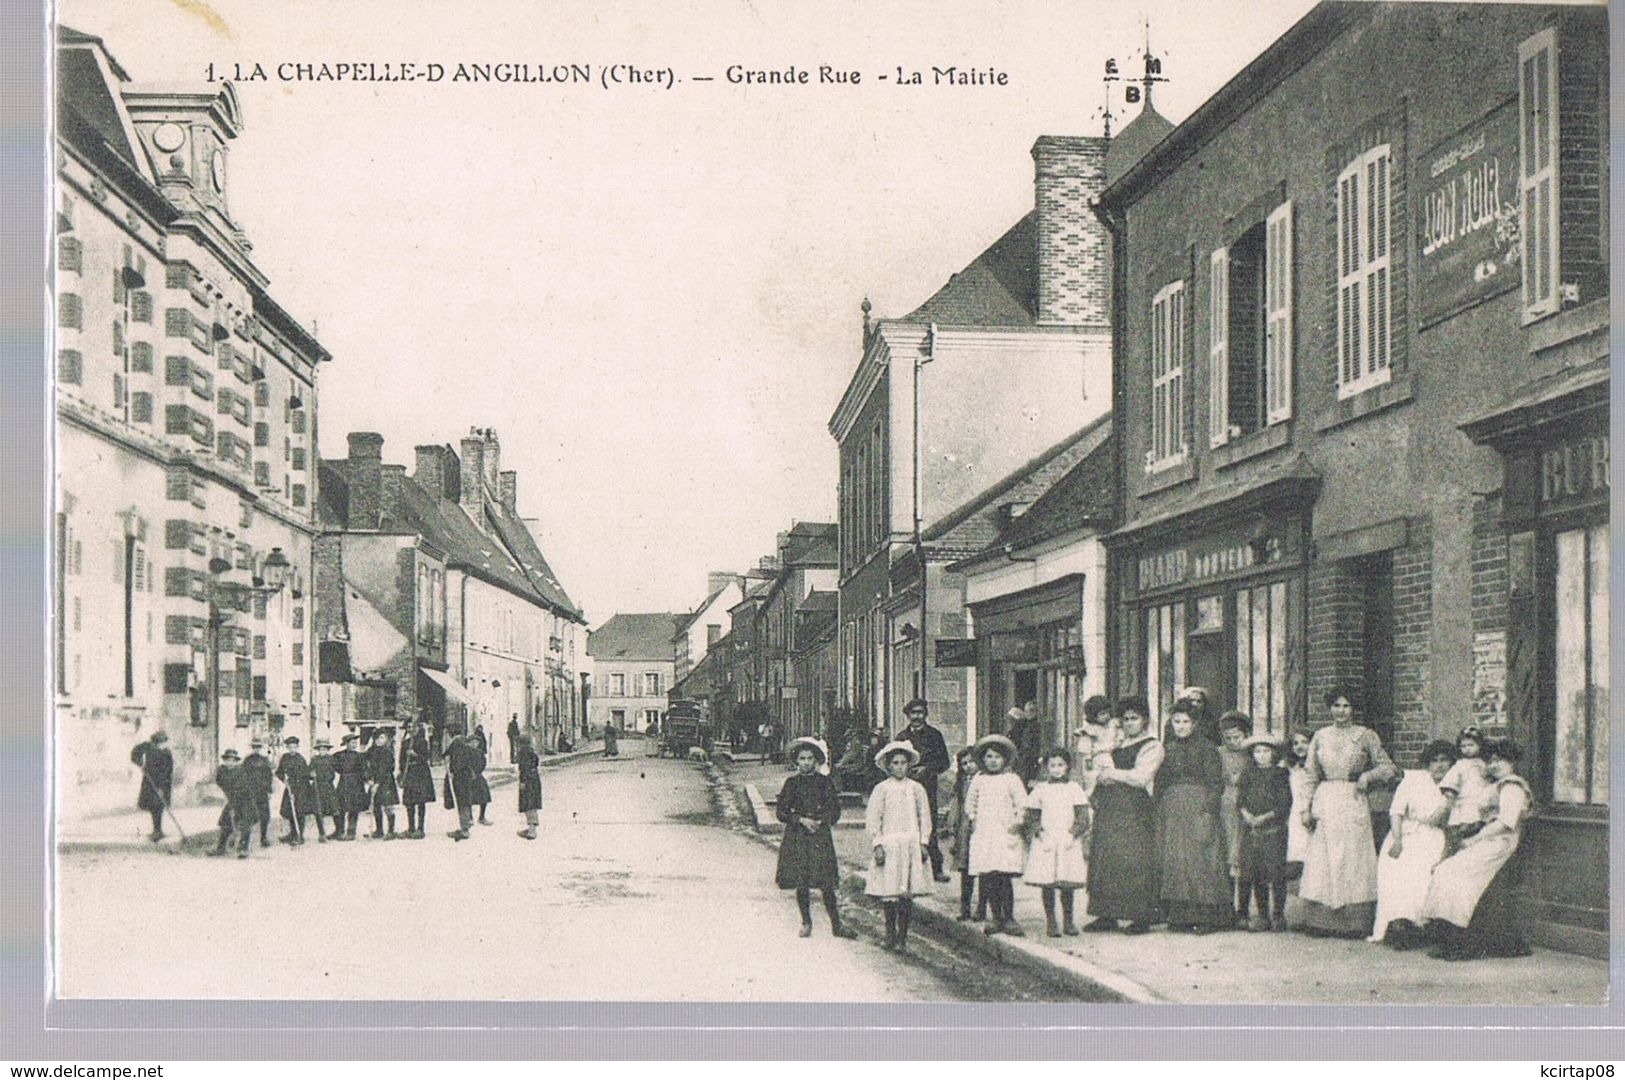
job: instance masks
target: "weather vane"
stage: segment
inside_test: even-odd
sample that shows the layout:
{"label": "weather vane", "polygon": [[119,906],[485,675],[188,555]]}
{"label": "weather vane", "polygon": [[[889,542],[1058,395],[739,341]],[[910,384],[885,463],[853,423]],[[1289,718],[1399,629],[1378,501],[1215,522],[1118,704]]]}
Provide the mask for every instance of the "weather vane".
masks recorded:
{"label": "weather vane", "polygon": [[1105,63],[1105,72],[1102,80],[1105,85],[1105,103],[1095,114],[1103,119],[1105,137],[1110,138],[1112,133],[1112,124],[1116,116],[1111,107],[1111,84],[1124,81],[1124,103],[1149,105],[1152,97],[1152,88],[1157,83],[1169,81],[1162,73],[1162,59],[1152,53],[1149,40],[1149,19],[1143,22],[1143,47],[1140,53],[1144,68],[1142,76],[1138,80],[1128,81],[1120,71],[1116,57],[1108,58]]}

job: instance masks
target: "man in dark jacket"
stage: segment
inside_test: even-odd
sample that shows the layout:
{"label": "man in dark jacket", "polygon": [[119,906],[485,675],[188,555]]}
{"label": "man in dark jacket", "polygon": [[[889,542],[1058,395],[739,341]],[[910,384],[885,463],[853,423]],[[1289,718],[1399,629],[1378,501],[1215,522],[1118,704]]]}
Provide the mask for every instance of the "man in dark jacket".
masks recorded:
{"label": "man in dark jacket", "polygon": [[316,794],[310,765],[299,751],[300,741],[297,736],[290,735],[284,741],[285,750],[276,767],[275,777],[283,781],[284,789],[279,813],[289,824],[289,833],[282,839],[295,846],[303,843],[303,819],[308,815],[316,814],[318,832],[325,841],[325,830],[320,817],[316,812]]}
{"label": "man in dark jacket", "polygon": [[539,820],[539,812],[542,806],[542,792],[539,768],[540,760],[530,738],[521,734],[516,740],[518,752],[515,759],[518,781],[518,809],[525,815],[526,827],[517,834],[528,840],[536,839]]}
{"label": "man in dark jacket", "polygon": [[513,716],[507,727],[507,733],[510,749],[510,762],[517,761],[519,741],[522,733],[517,716]]}
{"label": "man in dark jacket", "polygon": [[447,751],[447,774],[459,820],[458,828],[447,834],[458,841],[468,839],[470,827],[473,823],[475,801],[479,796],[480,773],[484,764],[484,754],[478,741],[472,735],[455,738]]}
{"label": "man in dark jacket", "polygon": [[152,831],[149,838],[154,842],[163,839],[162,818],[171,801],[174,766],[172,753],[167,747],[168,737],[164,731],[160,730],[132,750],[130,760],[142,770],[137,802],[138,808],[149,812],[152,824]]}
{"label": "man in dark jacket", "polygon": [[262,752],[264,745],[263,739],[255,738],[251,741],[251,753],[243,759],[240,767],[254,796],[262,847],[270,847],[270,842],[268,834],[271,796],[274,788],[274,770],[270,761]]}
{"label": "man in dark jacket", "polygon": [[248,858],[253,825],[257,817],[257,795],[242,768],[240,754],[234,749],[228,748],[223,753],[215,778],[227,800],[219,818],[219,834],[216,847],[207,854],[214,856],[225,855],[230,840],[235,833],[238,843],[238,858]]}
{"label": "man in dark jacket", "polygon": [[908,720],[907,726],[895,736],[896,740],[910,743],[920,756],[920,760],[909,772],[909,776],[925,788],[928,798],[933,830],[928,846],[928,852],[935,879],[940,883],[951,880],[943,871],[943,855],[936,836],[938,816],[938,789],[940,775],[951,767],[951,761],[943,734],[927,723],[928,705],[924,699],[916,698],[905,706],[904,713]]}
{"label": "man in dark jacket", "polygon": [[366,759],[356,748],[358,736],[352,732],[341,736],[341,749],[333,758],[339,808],[342,815],[342,826],[338,831],[334,839],[349,841],[355,840],[359,816],[371,805],[366,784]]}
{"label": "man in dark jacket", "polygon": [[[375,731],[373,745],[365,752],[366,774],[371,790],[371,806],[375,827],[372,838],[393,840],[396,836],[396,823],[395,808],[399,803],[399,793],[395,770],[395,759],[392,743],[393,729],[382,727]],[[387,817],[388,832],[383,831]]]}

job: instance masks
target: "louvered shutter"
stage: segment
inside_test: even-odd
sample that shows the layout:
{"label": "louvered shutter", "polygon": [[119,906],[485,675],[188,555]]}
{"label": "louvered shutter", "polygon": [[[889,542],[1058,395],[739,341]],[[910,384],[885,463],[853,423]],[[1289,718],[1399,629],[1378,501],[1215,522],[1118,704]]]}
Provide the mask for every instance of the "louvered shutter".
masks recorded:
{"label": "louvered shutter", "polygon": [[1210,289],[1209,333],[1210,349],[1208,378],[1209,402],[1210,446],[1217,447],[1227,443],[1229,429],[1228,394],[1229,261],[1227,248],[1219,248],[1212,252],[1210,263]]}
{"label": "louvered shutter", "polygon": [[1293,369],[1292,278],[1293,239],[1292,204],[1289,200],[1272,211],[1266,221],[1265,286],[1266,352],[1266,420],[1271,424],[1291,418]]}
{"label": "louvered shutter", "polygon": [[1520,45],[1520,191],[1522,234],[1523,309],[1526,320],[1558,310],[1560,303],[1558,280],[1558,166],[1556,150],[1558,113],[1557,104],[1557,57],[1555,29],[1546,29]]}

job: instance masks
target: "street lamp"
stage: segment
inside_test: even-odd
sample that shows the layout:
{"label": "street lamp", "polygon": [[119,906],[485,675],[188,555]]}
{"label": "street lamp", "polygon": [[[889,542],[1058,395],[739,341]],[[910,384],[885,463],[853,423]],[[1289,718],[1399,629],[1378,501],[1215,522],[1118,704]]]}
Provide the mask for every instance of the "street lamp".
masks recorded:
{"label": "street lamp", "polygon": [[280,547],[274,547],[262,564],[258,575],[248,584],[223,580],[223,576],[232,569],[231,561],[216,555],[210,558],[207,597],[209,615],[208,664],[208,697],[207,720],[218,746],[220,734],[221,629],[230,623],[230,615],[223,607],[223,601],[233,609],[240,609],[258,596],[268,597],[281,591],[287,583],[292,566]]}

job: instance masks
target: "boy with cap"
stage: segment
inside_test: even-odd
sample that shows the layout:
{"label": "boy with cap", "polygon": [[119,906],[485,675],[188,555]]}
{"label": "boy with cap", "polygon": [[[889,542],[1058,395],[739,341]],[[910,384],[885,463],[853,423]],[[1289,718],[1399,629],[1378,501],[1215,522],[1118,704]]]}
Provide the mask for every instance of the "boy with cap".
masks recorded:
{"label": "boy with cap", "polygon": [[151,817],[152,829],[149,839],[155,842],[163,838],[162,817],[171,800],[174,765],[173,757],[167,746],[168,737],[164,731],[158,730],[147,740],[137,745],[132,751],[130,761],[141,769],[142,776],[138,799],[138,808],[147,811]]}
{"label": "boy with cap", "polygon": [[261,847],[270,847],[270,842],[268,834],[271,796],[274,788],[274,769],[268,758],[261,752],[265,745],[264,740],[256,736],[250,743],[251,754],[242,759],[241,768],[253,794],[255,811],[259,825]]}

